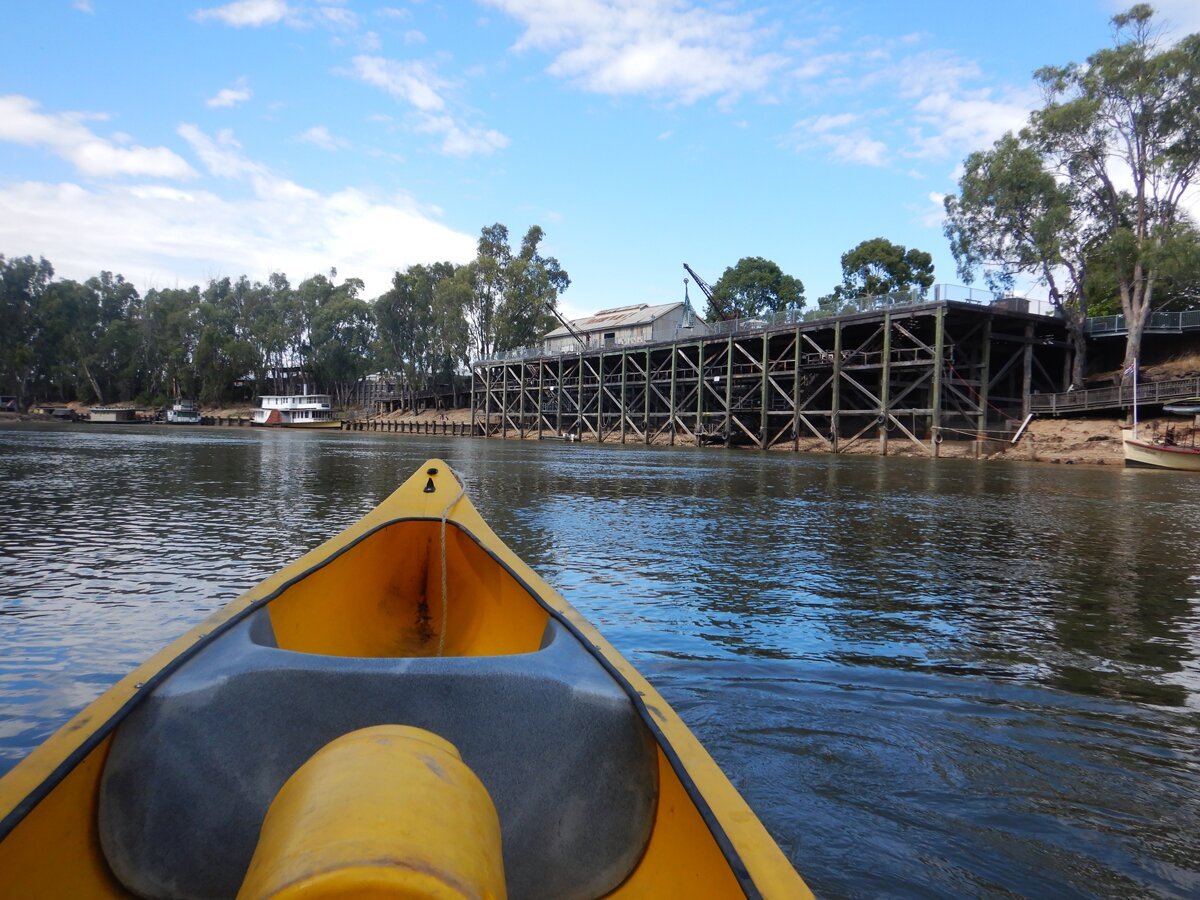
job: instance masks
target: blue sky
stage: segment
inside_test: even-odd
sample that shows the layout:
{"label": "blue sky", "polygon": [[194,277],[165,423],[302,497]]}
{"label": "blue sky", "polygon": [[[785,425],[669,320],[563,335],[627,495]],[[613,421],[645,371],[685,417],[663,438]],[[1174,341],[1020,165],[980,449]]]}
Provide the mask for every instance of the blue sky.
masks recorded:
{"label": "blue sky", "polygon": [[[1019,124],[1039,99],[1029,76],[1038,66],[1081,59],[1110,40],[1109,17],[1128,4],[1099,0],[986,3],[942,2],[687,2],[683,0],[510,0],[386,2],[9,0],[5,18],[9,39],[0,62],[0,254],[45,255],[63,277],[86,278],[103,268],[122,273],[141,289],[187,285],[215,276],[286,272],[293,282],[330,268],[365,279],[368,298],[386,290],[392,271],[419,262],[469,260],[481,226],[506,223],[514,242],[534,223],[573,280],[561,303],[572,314],[628,303],[681,299],[685,260],[712,283],[742,256],[766,256],[805,283],[811,303],[840,280],[839,255],[863,239],[880,236],[933,253],[938,282],[959,282],[941,229],[940,196],[952,190],[962,157]],[[1200,30],[1200,2],[1170,0],[1155,5],[1177,33]]]}

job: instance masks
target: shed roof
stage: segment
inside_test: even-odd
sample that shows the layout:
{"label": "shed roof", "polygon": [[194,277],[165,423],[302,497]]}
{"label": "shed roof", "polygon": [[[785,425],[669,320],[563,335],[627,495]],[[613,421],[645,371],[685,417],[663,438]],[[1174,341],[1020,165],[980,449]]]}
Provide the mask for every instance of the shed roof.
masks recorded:
{"label": "shed roof", "polygon": [[[601,310],[591,316],[571,321],[571,326],[578,332],[585,333],[637,326],[651,323],[672,310],[683,306],[682,301],[657,305],[639,304]],[[547,334],[545,338],[567,337],[571,334],[565,327],[560,326]]]}

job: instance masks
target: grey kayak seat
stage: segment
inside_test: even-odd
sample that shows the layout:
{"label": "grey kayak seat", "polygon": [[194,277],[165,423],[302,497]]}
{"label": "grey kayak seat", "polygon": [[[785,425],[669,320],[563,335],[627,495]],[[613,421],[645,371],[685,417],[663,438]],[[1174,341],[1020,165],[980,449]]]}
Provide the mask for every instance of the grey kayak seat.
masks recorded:
{"label": "grey kayak seat", "polygon": [[117,728],[99,788],[100,843],[111,870],[127,889],[145,898],[233,898],[243,880],[268,806],[286,779],[318,749],[342,734],[376,724],[417,725],[449,739],[488,789],[500,817],[507,890],[512,899],[600,897],[620,884],[640,860],[653,824],[658,789],[656,744],[628,697],[573,634],[551,617],[538,652],[494,657],[358,658],[299,653],[277,648],[267,611],[260,609],[206,646],[144,699]]}

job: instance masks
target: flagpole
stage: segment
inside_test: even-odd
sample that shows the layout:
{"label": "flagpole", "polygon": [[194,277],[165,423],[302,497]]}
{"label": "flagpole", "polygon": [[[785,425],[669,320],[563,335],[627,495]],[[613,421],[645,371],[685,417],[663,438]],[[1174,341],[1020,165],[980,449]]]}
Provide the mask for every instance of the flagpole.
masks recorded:
{"label": "flagpole", "polygon": [[1133,439],[1137,440],[1138,412],[1138,361],[1136,356],[1133,362]]}

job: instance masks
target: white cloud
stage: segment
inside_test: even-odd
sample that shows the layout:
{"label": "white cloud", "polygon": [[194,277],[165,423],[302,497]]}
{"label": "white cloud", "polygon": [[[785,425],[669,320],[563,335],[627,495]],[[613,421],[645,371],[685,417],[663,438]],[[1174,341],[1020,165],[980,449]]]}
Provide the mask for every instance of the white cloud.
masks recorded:
{"label": "white cloud", "polygon": [[853,113],[839,113],[813,117],[797,122],[793,130],[792,143],[798,151],[817,147],[827,149],[830,161],[864,165],[876,167],[889,163],[890,154],[887,144],[872,137],[867,127],[860,124],[860,116]]}
{"label": "white cloud", "polygon": [[446,106],[440,92],[447,86],[426,64],[415,61],[390,60],[380,57],[360,55],[352,60],[355,73],[364,82],[383,89],[396,98],[404,101],[425,112],[439,111]]}
{"label": "white cloud", "polygon": [[421,115],[416,128],[418,132],[443,135],[441,151],[449,156],[462,157],[477,155],[488,155],[509,145],[509,139],[498,130],[481,128],[460,123],[449,116],[441,115]]}
{"label": "white cloud", "polygon": [[72,164],[81,174],[94,177],[141,176],[169,178],[193,178],[196,173],[184,159],[165,147],[145,147],[99,137],[83,123],[88,120],[105,119],[104,115],[68,112],[53,114],[41,112],[37,101],[18,95],[0,96],[0,141],[44,148]]}
{"label": "white cloud", "polygon": [[317,8],[315,15],[317,21],[326,25],[345,30],[356,30],[360,24],[360,19],[357,13],[344,7],[324,5]]}
{"label": "white cloud", "polygon": [[382,7],[375,10],[375,15],[381,18],[400,20],[408,20],[411,16],[411,10],[405,8],[391,7]]}
{"label": "white cloud", "polygon": [[852,113],[840,113],[842,114],[822,115],[806,121],[806,126],[809,130],[820,133],[825,133],[846,127],[858,121],[859,115]]}
{"label": "white cloud", "polygon": [[870,75],[868,81],[874,86],[894,84],[900,98],[909,104],[907,133],[910,145],[903,150],[904,155],[920,158],[951,158],[989,145],[1007,131],[1017,131],[1026,124],[1030,111],[1038,102],[1038,95],[1030,82],[1023,86],[971,87],[983,77],[977,63],[940,51],[931,51],[907,57]]}
{"label": "white cloud", "polygon": [[94,14],[94,8],[91,0],[73,0],[72,5],[76,10],[89,14]]}
{"label": "white cloud", "polygon": [[214,108],[226,108],[248,100],[252,97],[252,92],[248,87],[245,79],[241,77],[233,87],[223,88],[214,96],[206,100],[206,106]]}
{"label": "white cloud", "polygon": [[342,275],[364,278],[368,298],[387,290],[395,269],[440,260],[463,263],[474,256],[475,237],[452,230],[432,217],[435,213],[404,196],[376,197],[351,186],[328,194],[295,184],[242,155],[236,140],[227,132],[212,138],[192,126],[180,127],[211,173],[228,187],[228,197],[212,191],[153,185],[87,187],[72,183],[20,182],[0,186],[0,245],[13,254],[45,255],[63,277],[87,278],[104,269],[116,271],[142,287],[195,283],[216,276],[245,274],[263,280],[273,271],[285,271],[293,281],[336,266]]}
{"label": "white cloud", "polygon": [[802,62],[792,73],[795,78],[802,80],[812,80],[828,74],[831,70],[839,69],[859,58],[855,54],[847,53],[828,53],[810,57]]}
{"label": "white cloud", "polygon": [[198,21],[217,20],[234,27],[256,27],[276,23],[292,17],[295,13],[284,0],[236,0],[223,6],[198,10],[193,17]]}
{"label": "white cloud", "polygon": [[228,128],[219,131],[214,140],[193,124],[183,124],[176,130],[187,141],[211,175],[215,178],[249,182],[258,198],[285,201],[311,201],[317,196],[314,192],[278,175],[263,164],[251,161],[241,153],[241,146]]}
{"label": "white cloud", "polygon": [[[878,166],[900,157],[927,159],[954,158],[989,145],[1006,131],[1021,129],[1038,99],[1031,83],[1021,86],[978,87],[983,75],[977,63],[938,49],[898,56],[896,51],[923,38],[910,35],[878,46],[877,65],[871,65],[865,53],[859,61],[869,63],[857,72],[827,79],[820,89],[838,96],[840,111],[812,117],[798,124],[794,142],[800,149],[824,145],[838,160]],[[876,109],[854,111],[856,97],[877,104]],[[856,124],[870,120],[870,131]],[[820,95],[808,90],[815,102],[821,102]]]}
{"label": "white cloud", "polygon": [[945,213],[944,202],[946,195],[938,192],[928,192],[927,199],[931,206],[927,208],[919,218],[920,224],[927,228],[940,228],[945,220]]}
{"label": "white cloud", "polygon": [[488,155],[509,145],[509,139],[499,131],[464,123],[447,111],[448,103],[443,95],[451,86],[424,63],[410,60],[395,60],[378,57],[361,55],[353,58],[354,74],[366,83],[384,90],[395,98],[415,108],[415,120],[413,126],[418,133],[442,135],[442,153],[453,156]]}
{"label": "white cloud", "polygon": [[753,14],[733,14],[690,5],[682,0],[582,0],[548,3],[543,0],[483,0],[520,21],[526,30],[513,49],[518,52],[533,49],[556,54],[548,69],[551,74],[571,80],[589,92],[616,95],[646,94],[688,104],[712,96],[727,100],[744,93],[765,90],[773,74],[787,65],[785,56],[759,51],[763,35]]}
{"label": "white cloud", "polygon": [[426,35],[421,31],[414,29],[410,29],[405,32],[403,38],[404,45],[424,44],[427,40]]}
{"label": "white cloud", "polygon": [[296,137],[298,141],[312,144],[322,149],[332,152],[345,149],[349,146],[348,141],[333,136],[323,124],[308,129]]}
{"label": "white cloud", "polygon": [[1027,122],[1030,111],[1037,101],[1033,91],[1011,91],[996,99],[990,89],[966,92],[938,92],[922,97],[913,107],[914,119],[924,127],[912,133],[912,147],[908,154],[918,157],[948,157],[987,147],[1007,131],[1019,131]]}

